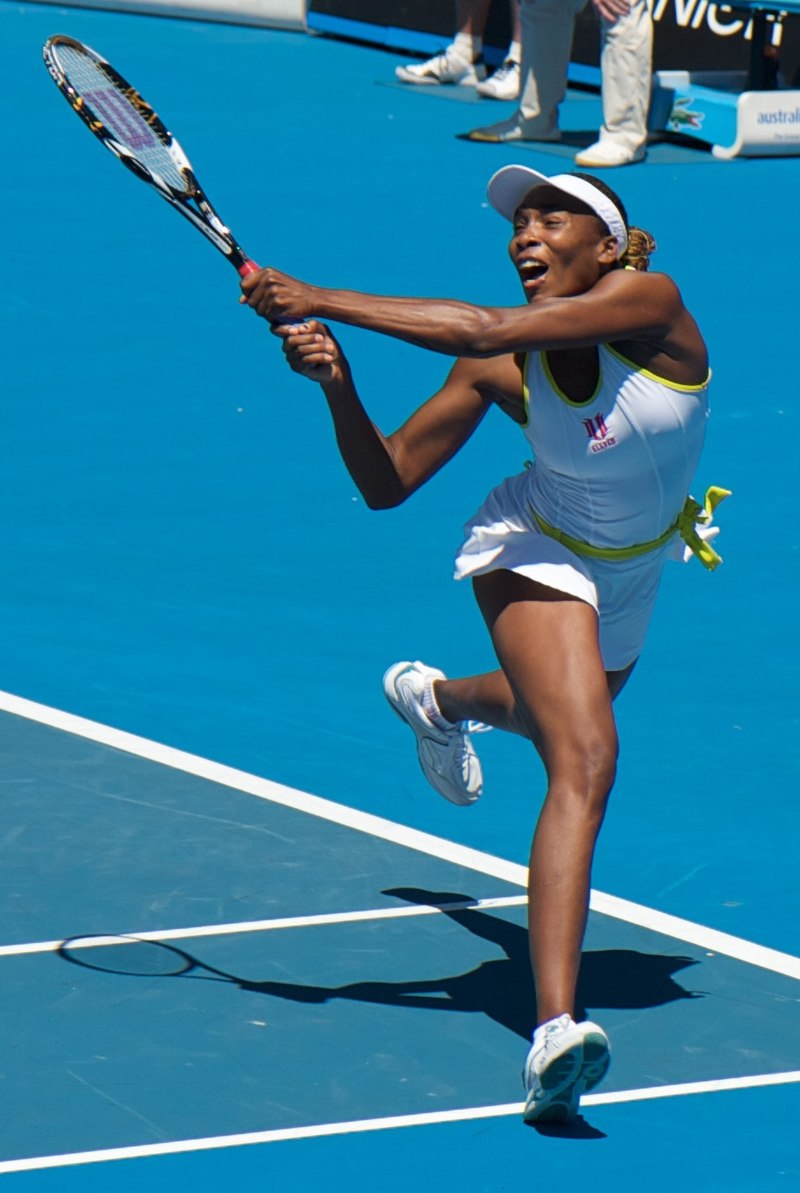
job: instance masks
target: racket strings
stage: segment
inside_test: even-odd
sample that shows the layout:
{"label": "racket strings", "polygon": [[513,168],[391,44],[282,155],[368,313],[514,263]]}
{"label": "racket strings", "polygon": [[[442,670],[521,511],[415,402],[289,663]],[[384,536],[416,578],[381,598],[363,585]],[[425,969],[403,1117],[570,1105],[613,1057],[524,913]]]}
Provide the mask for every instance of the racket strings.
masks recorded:
{"label": "racket strings", "polygon": [[58,48],[58,61],[66,81],[76,97],[76,104],[84,104],[124,150],[144,166],[148,172],[161,178],[173,189],[185,195],[192,194],[192,186],[168,148],[160,138],[154,124],[160,123],[154,113],[136,91],[122,81],[118,82],[87,54],[71,46],[62,44]]}
{"label": "racket strings", "polygon": [[43,48],[43,57],[51,76],[72,108],[101,143],[139,179],[149,184],[212,243],[231,263],[241,276],[259,268],[247,257],[200,188],[189,160],[180,145],[146,101],[107,61],[89,47],[70,37],[58,35],[48,39]]}

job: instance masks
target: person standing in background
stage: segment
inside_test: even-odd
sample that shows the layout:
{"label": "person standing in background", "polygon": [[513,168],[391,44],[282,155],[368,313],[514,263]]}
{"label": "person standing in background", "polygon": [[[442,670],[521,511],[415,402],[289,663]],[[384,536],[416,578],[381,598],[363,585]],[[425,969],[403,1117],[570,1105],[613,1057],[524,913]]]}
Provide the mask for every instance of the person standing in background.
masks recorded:
{"label": "person standing in background", "polygon": [[[575,155],[576,166],[593,169],[626,165],[642,161],[646,154],[647,125],[652,69],[653,25],[650,0],[591,0],[601,21],[601,89],[603,120],[597,142]],[[565,96],[575,20],[587,0],[521,0],[522,77],[518,109],[509,119],[465,134],[468,140],[492,143],[513,143],[521,141],[555,142],[561,139],[557,111]]]}
{"label": "person standing in background", "polygon": [[426,85],[452,84],[475,87],[477,94],[486,98],[513,100],[519,97],[521,70],[521,33],[519,0],[510,0],[510,12],[512,32],[511,42],[498,69],[488,79],[483,57],[483,38],[492,0],[456,0],[456,18],[457,32],[452,42],[440,53],[425,62],[396,67],[395,75],[401,82]]}

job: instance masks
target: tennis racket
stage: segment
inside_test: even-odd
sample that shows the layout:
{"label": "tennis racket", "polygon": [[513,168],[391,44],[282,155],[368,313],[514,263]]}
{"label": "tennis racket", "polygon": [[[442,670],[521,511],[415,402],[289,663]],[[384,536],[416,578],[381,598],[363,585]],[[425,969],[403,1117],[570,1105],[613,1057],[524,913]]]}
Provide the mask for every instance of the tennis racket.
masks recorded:
{"label": "tennis racket", "polygon": [[257,271],[260,267],[247,256],[221,220],[197,181],[191,163],[180,145],[147,102],[107,61],[89,47],[68,36],[59,35],[49,38],[43,49],[44,61],[52,78],[73,109],[104,146],[141,180],[149,184],[196,228],[227,258],[242,277]]}

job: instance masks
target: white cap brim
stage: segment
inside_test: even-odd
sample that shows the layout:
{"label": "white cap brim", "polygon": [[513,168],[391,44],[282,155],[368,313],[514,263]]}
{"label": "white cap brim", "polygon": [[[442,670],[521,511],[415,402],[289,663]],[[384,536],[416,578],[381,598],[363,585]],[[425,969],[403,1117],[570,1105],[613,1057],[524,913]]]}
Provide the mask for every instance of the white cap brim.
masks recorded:
{"label": "white cap brim", "polygon": [[582,201],[605,223],[618,245],[617,257],[623,256],[628,244],[627,230],[621,212],[608,196],[590,182],[573,174],[562,174],[547,176],[529,167],[520,165],[511,165],[502,168],[490,178],[487,189],[487,197],[492,207],[505,218],[511,221],[525,196],[535,187],[547,185]]}

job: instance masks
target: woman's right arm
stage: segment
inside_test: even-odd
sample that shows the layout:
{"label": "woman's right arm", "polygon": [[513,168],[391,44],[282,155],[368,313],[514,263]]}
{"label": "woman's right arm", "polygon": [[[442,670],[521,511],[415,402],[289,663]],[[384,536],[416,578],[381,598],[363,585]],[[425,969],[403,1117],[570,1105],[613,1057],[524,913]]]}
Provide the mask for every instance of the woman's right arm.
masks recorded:
{"label": "woman's right arm", "polygon": [[282,339],[287,362],[293,370],[320,384],[331,412],[338,448],[350,475],[370,508],[383,509],[398,506],[441,468],[469,438],[494,401],[482,382],[491,362],[457,360],[442,388],[393,433],[385,436],[367,414],[357,392],[347,360],[327,326],[312,320],[300,325],[277,325],[272,331]]}

